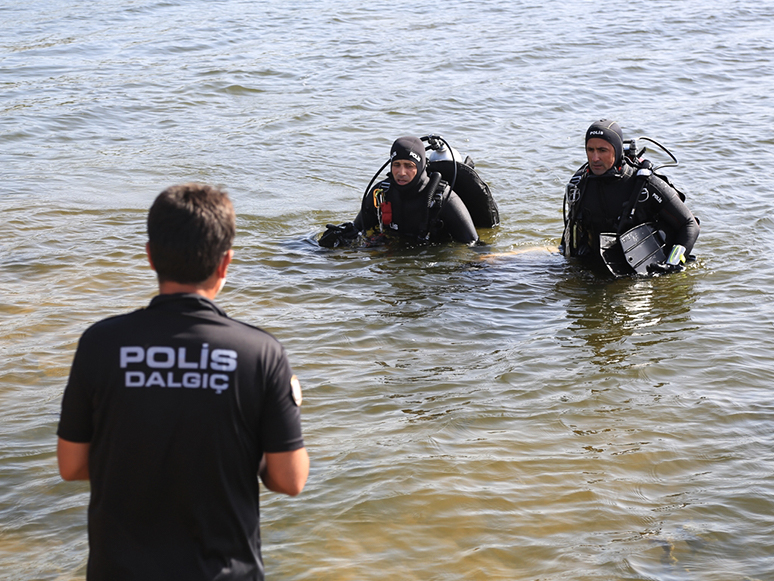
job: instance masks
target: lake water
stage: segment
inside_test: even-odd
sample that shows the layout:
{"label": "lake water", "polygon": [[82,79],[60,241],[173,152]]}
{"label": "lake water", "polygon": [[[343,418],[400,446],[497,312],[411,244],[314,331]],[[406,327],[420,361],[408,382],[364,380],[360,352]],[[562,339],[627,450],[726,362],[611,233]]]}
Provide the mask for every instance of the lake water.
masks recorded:
{"label": "lake water", "polygon": [[[280,580],[774,580],[774,404],[772,398],[774,199],[770,175],[774,162],[774,0],[651,0],[627,5],[581,1],[427,2],[126,0],[14,1],[0,2],[0,355],[0,572],[8,580],[81,580],[85,576],[87,484],[60,481],[54,451],[60,401],[76,342],[85,327],[100,318],[144,306],[156,291],[144,254],[146,211],[155,196],[170,184],[194,180],[226,186],[239,212],[235,262],[219,302],[232,316],[269,329],[284,343],[304,388],[303,422],[313,468],[306,489],[297,499],[263,493],[262,524],[268,577]],[[544,248],[560,240],[564,183],[583,160],[583,133],[592,120],[617,118],[627,137],[647,135],[666,145],[681,162],[668,172],[702,221],[696,261],[685,273],[663,278],[607,281],[585,274]],[[326,223],[353,219],[364,189],[398,135],[438,133],[474,160],[500,206],[501,227],[480,232],[486,247],[325,250],[315,244]]]}

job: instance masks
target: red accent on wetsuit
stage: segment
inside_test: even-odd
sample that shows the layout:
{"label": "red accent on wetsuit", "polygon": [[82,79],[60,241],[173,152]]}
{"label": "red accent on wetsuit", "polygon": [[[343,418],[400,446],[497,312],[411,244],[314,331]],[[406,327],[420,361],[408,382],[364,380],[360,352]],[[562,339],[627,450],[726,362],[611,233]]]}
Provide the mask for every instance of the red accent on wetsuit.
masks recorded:
{"label": "red accent on wetsuit", "polygon": [[381,211],[382,223],[385,225],[390,225],[392,222],[392,213],[391,202],[385,202],[381,204]]}

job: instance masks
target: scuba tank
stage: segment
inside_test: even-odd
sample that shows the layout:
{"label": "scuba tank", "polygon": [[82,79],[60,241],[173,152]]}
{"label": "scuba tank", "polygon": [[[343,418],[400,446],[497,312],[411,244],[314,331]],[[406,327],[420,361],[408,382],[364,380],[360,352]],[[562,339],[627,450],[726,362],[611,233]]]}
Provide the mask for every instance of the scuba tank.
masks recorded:
{"label": "scuba tank", "polygon": [[427,141],[428,143],[426,150],[430,152],[427,156],[428,162],[442,161],[446,160],[451,161],[461,161],[462,159],[459,151],[449,145],[443,137],[435,135],[429,135],[421,138],[422,141]]}
{"label": "scuba tank", "polygon": [[440,135],[428,135],[421,138],[426,144],[428,172],[439,172],[452,189],[464,203],[476,228],[491,228],[499,225],[499,210],[488,186],[480,177],[475,169],[475,164],[469,156],[464,157]]}

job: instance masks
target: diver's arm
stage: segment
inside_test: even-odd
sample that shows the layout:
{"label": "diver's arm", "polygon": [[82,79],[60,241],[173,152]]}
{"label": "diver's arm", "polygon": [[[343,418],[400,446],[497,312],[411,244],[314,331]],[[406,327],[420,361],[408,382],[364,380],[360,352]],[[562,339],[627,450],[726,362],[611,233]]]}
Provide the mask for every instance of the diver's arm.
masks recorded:
{"label": "diver's arm", "polygon": [[358,214],[354,220],[354,224],[355,228],[358,232],[362,232],[371,228],[367,226],[366,227],[367,219],[364,215],[362,209]]}
{"label": "diver's arm", "polygon": [[654,175],[649,182],[661,199],[659,206],[659,217],[672,229],[675,234],[674,244],[685,247],[685,255],[690,253],[700,233],[700,226],[692,213],[680,198],[676,190],[667,183]]}
{"label": "diver's arm", "polygon": [[440,216],[448,232],[455,241],[470,244],[478,241],[478,235],[469,212],[464,203],[456,193],[452,192],[445,202],[441,211]]}
{"label": "diver's arm", "polygon": [[372,190],[365,194],[362,200],[360,210],[354,221],[354,225],[358,232],[363,232],[375,227],[378,225],[378,218],[374,204]]}

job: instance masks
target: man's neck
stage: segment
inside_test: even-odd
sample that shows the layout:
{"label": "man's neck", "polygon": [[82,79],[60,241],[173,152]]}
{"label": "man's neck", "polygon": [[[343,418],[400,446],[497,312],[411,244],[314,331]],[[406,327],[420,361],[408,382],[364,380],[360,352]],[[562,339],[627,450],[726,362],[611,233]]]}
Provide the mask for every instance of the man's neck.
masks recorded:
{"label": "man's neck", "polygon": [[[233,250],[228,250],[223,256],[219,265],[207,279],[198,283],[182,283],[170,280],[159,281],[159,294],[175,294],[182,293],[197,294],[213,301],[223,287],[226,280],[227,270],[233,256]],[[146,245],[149,259],[152,269],[153,266],[148,245]]]}
{"label": "man's neck", "polygon": [[205,283],[201,284],[187,284],[170,281],[159,282],[159,294],[177,294],[182,293],[193,294],[197,294],[213,301],[218,293],[219,289],[218,285],[212,286]]}

